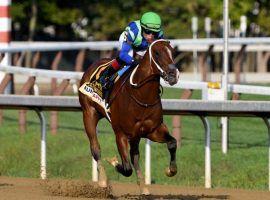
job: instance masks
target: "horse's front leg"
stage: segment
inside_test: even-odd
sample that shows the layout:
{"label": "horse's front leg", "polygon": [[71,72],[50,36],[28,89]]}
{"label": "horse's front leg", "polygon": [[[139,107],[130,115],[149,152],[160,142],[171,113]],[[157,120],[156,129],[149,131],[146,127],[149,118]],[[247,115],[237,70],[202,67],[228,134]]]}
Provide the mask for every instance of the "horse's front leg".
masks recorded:
{"label": "horse's front leg", "polygon": [[139,163],[140,156],[139,151],[139,145],[140,139],[134,141],[130,141],[130,155],[131,161],[135,169],[137,178],[137,184],[139,185],[141,194],[148,195],[150,194],[149,189],[146,187],[143,175],[142,174]]}
{"label": "horse's front leg", "polygon": [[92,155],[97,162],[98,166],[98,174],[99,179],[98,183],[100,187],[107,187],[108,183],[108,181],[106,173],[104,168],[102,164],[101,157],[101,152],[99,143],[97,138],[96,129],[97,124],[99,120],[99,116],[97,112],[94,108],[89,106],[90,107],[83,107],[83,120],[86,133],[89,139],[90,145],[90,150]]}
{"label": "horse's front leg", "polygon": [[116,137],[116,141],[118,149],[118,151],[121,157],[122,163],[123,164],[118,163],[118,161],[116,157],[111,159],[106,160],[115,167],[118,172],[127,177],[131,176],[132,174],[132,168],[128,158],[128,140],[125,134],[119,131],[115,133]]}
{"label": "horse's front leg", "polygon": [[147,138],[155,142],[164,143],[166,143],[170,154],[170,162],[169,167],[170,168],[166,169],[166,174],[169,178],[170,177],[174,176],[177,172],[176,158],[177,142],[175,138],[170,135],[168,129],[165,124],[161,123],[159,127],[157,128],[151,133],[147,135]]}

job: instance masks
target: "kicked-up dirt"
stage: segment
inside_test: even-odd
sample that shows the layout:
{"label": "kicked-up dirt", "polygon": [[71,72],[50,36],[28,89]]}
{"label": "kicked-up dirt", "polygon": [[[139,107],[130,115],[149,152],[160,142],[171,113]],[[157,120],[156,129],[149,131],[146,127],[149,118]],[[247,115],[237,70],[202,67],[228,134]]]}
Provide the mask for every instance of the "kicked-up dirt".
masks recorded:
{"label": "kicked-up dirt", "polygon": [[241,190],[237,189],[208,189],[196,187],[197,188],[159,185],[154,184],[149,186],[151,194],[146,196],[140,194],[139,187],[135,184],[129,183],[131,184],[125,183],[111,182],[109,187],[104,189],[100,188],[95,183],[79,180],[64,180],[60,179],[44,180],[28,178],[4,177],[0,175],[0,200],[75,200],[98,199],[116,199],[143,200],[166,199],[193,200],[215,200],[213,199],[222,200],[226,199],[239,200],[270,200],[270,191]]}

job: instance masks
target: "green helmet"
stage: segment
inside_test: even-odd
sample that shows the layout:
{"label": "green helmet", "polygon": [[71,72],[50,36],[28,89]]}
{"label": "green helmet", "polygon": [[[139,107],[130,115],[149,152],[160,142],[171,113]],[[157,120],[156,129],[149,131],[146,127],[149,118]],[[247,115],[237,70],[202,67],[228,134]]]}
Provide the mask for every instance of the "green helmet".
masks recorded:
{"label": "green helmet", "polygon": [[147,12],[143,14],[140,20],[141,25],[144,29],[149,30],[156,32],[159,32],[160,31],[161,23],[161,19],[159,15],[154,12]]}

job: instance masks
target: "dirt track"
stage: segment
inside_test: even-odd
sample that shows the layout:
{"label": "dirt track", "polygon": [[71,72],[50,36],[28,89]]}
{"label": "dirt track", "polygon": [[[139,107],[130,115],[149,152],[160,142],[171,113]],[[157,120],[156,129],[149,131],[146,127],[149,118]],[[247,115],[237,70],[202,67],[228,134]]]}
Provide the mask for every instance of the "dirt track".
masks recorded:
{"label": "dirt track", "polygon": [[36,200],[72,200],[79,199],[77,200],[90,199],[133,199],[131,200],[142,199],[150,200],[157,199],[172,199],[191,200],[224,199],[251,200],[270,200],[270,192],[264,191],[251,191],[245,190],[221,189],[188,188],[182,187],[171,186],[151,185],[150,187],[151,196],[140,196],[138,187],[134,184],[118,183],[115,182],[111,183],[111,188],[106,190],[101,190],[94,185],[90,183],[79,181],[56,180],[42,181],[38,179],[5,177],[0,177],[0,200]]}

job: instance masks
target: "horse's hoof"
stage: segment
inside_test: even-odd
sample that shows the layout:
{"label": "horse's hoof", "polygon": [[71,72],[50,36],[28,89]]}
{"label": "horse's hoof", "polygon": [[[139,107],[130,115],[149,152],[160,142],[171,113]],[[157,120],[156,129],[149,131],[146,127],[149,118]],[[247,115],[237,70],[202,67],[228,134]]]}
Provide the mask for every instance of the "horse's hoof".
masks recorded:
{"label": "horse's hoof", "polygon": [[177,171],[177,169],[171,170],[170,168],[166,168],[165,172],[166,176],[171,177],[175,175],[176,175]]}
{"label": "horse's hoof", "polygon": [[118,160],[116,156],[112,157],[114,158],[108,158],[105,160],[111,164],[111,165],[115,167],[118,163]]}
{"label": "horse's hoof", "polygon": [[98,184],[98,186],[102,188],[106,188],[108,186],[107,181],[99,181]]}
{"label": "horse's hoof", "polygon": [[141,194],[144,195],[150,195],[149,189],[145,187],[145,188],[142,189]]}

